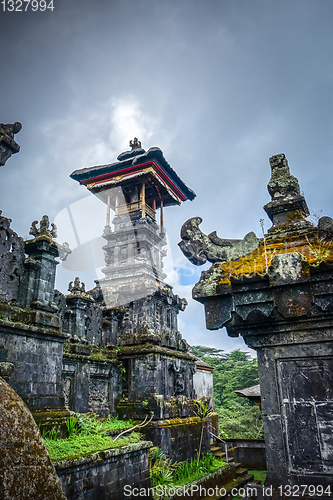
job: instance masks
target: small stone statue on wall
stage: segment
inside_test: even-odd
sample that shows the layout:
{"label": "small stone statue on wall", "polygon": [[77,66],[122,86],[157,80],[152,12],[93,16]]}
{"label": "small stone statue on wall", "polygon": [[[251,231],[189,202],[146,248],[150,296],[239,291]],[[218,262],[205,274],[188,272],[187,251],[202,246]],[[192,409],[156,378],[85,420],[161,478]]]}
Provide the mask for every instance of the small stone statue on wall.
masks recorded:
{"label": "small stone statue on wall", "polygon": [[11,156],[11,155],[16,153],[20,151],[20,146],[15,142],[14,138],[14,134],[16,134],[21,130],[22,126],[20,122],[16,122],[13,124],[6,124],[0,123],[0,166],[4,166],[6,162]]}

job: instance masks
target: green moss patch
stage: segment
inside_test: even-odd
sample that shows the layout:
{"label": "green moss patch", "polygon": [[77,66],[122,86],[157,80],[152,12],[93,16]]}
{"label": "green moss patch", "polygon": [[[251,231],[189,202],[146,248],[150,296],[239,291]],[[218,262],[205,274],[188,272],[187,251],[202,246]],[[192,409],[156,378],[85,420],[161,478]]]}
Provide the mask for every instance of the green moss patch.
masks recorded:
{"label": "green moss patch", "polygon": [[100,451],[117,448],[138,442],[142,439],[140,433],[133,432],[128,436],[120,437],[115,443],[113,440],[115,438],[108,436],[104,436],[96,434],[86,435],[77,435],[67,439],[60,439],[56,440],[46,439],[44,441],[49,454],[52,461],[57,461],[76,458],[86,456],[94,453]]}

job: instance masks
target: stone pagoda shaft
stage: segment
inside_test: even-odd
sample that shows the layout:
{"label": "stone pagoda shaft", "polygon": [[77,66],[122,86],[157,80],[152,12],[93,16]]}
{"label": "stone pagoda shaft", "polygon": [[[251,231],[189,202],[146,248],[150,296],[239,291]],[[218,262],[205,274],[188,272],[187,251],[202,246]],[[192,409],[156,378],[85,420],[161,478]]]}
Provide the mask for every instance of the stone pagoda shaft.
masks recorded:
{"label": "stone pagoda shaft", "polygon": [[263,239],[257,241],[253,233],[238,241],[219,239],[215,232],[206,237],[198,227],[201,219],[192,219],[183,225],[181,248],[193,263],[200,264],[207,259],[214,263],[209,271],[204,272],[193,290],[193,298],[204,304],[207,328],[212,330],[226,327],[229,337],[242,335],[247,345],[257,351],[268,470],[266,484],[271,485],[279,492],[279,486],[288,493],[288,488],[303,485],[327,489],[333,479],[333,219],[323,216],[316,227],[305,219],[309,213],[304,197],[300,193],[298,180],[290,174],[285,154],[270,157],[272,174],[268,186],[272,199],[264,208],[273,224]]}

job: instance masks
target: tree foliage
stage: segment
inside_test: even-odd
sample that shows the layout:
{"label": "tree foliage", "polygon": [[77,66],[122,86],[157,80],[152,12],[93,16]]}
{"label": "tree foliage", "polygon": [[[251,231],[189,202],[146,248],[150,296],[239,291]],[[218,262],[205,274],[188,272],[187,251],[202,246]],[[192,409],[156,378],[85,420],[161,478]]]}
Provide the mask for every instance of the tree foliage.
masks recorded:
{"label": "tree foliage", "polygon": [[245,398],[237,396],[234,391],[244,389],[255,385],[259,383],[257,359],[252,359],[249,353],[236,350],[230,353],[225,353],[223,350],[204,346],[192,346],[191,352],[214,368],[213,374],[214,386],[215,410],[219,416],[220,435],[225,437],[234,438],[252,438],[263,437],[262,430],[262,416],[259,407]]}

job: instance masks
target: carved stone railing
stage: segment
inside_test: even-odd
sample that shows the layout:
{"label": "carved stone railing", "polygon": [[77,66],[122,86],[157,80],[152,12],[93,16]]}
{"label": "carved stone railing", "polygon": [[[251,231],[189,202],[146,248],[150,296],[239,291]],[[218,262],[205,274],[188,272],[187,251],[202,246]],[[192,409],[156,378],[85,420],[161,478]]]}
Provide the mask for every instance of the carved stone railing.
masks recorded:
{"label": "carved stone railing", "polygon": [[115,214],[117,216],[128,214],[141,210],[142,212],[148,214],[154,221],[156,218],[156,212],[149,205],[145,204],[143,204],[139,201],[140,202],[128,203],[130,204],[119,205],[116,207]]}

